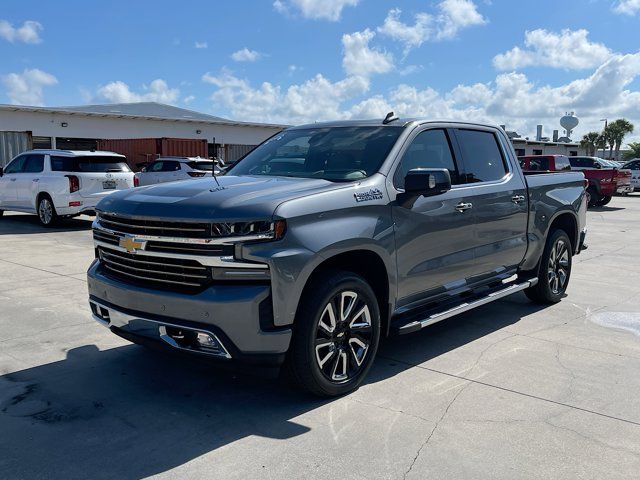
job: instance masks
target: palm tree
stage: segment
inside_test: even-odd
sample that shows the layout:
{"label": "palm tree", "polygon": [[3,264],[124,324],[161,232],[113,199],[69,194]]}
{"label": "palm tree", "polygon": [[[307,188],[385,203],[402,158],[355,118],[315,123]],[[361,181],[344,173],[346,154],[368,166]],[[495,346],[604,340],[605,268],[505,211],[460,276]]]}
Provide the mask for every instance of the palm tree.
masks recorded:
{"label": "palm tree", "polygon": [[618,159],[619,157],[619,152],[623,142],[625,136],[630,133],[634,132],[634,125],[630,122],[624,118],[616,120],[609,125],[613,125],[613,135],[615,143],[615,158]]}
{"label": "palm tree", "polygon": [[609,159],[613,158],[613,150],[615,146],[617,137],[619,136],[619,126],[612,122],[607,125],[602,134],[605,145],[609,145]]}
{"label": "palm tree", "polygon": [[630,151],[625,153],[625,159],[629,159],[640,158],[640,142],[632,142],[628,144]]}
{"label": "palm tree", "polygon": [[601,135],[599,132],[590,132],[585,134],[582,139],[580,143],[581,147],[586,149],[588,156],[596,156],[596,150],[599,144],[599,139]]}

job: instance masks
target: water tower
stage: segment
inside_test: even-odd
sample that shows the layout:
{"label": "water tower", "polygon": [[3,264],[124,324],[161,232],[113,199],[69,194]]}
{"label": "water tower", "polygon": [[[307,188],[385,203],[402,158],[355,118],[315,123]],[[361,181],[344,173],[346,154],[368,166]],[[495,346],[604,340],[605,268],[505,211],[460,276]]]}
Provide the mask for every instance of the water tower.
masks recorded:
{"label": "water tower", "polygon": [[571,142],[570,138],[573,131],[579,124],[579,119],[576,117],[574,112],[570,112],[565,114],[560,120],[560,124],[565,130],[565,136],[559,139],[559,141]]}

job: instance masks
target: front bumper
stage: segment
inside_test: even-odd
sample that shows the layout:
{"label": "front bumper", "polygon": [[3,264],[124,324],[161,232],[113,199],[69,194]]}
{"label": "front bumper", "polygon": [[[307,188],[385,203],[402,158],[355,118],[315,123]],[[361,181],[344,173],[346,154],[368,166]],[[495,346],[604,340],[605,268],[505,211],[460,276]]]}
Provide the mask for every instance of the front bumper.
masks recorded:
{"label": "front bumper", "polygon": [[292,332],[290,328],[273,328],[269,318],[271,307],[271,290],[269,285],[246,282],[228,283],[212,286],[196,294],[191,294],[162,290],[154,290],[122,282],[106,274],[99,261],[94,261],[88,272],[89,299],[95,319],[121,336],[138,338],[155,342],[168,348],[182,351],[191,350],[171,343],[167,338],[167,329],[182,328],[189,332],[201,332],[209,335],[222,346],[219,354],[193,351],[224,360],[233,360],[270,365],[281,364],[289,347]]}

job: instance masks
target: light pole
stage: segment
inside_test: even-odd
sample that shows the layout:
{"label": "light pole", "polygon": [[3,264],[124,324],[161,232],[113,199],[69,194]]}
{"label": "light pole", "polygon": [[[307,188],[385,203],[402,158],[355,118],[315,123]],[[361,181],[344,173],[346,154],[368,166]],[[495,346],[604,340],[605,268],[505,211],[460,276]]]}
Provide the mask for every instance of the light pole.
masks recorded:
{"label": "light pole", "polygon": [[606,118],[599,121],[604,122],[603,137],[604,144],[603,145],[603,158],[605,157],[606,153],[606,140],[604,140],[604,134],[607,128],[608,124],[608,118],[607,120]]}

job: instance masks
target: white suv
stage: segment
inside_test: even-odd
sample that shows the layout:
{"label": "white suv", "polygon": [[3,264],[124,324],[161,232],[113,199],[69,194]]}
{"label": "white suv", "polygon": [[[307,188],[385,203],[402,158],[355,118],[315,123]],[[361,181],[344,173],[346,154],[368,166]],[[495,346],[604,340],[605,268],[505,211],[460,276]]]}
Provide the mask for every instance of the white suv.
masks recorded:
{"label": "white suv", "polygon": [[205,159],[200,157],[162,157],[151,163],[140,172],[136,173],[135,186],[145,186],[160,183],[191,179],[203,177],[207,175],[212,175],[212,169],[217,176],[222,173],[219,169],[214,160]]}
{"label": "white suv", "polygon": [[0,217],[4,210],[37,213],[41,223],[46,226],[54,224],[58,217],[70,217],[82,214],[93,214],[98,201],[113,191],[132,188],[134,175],[128,166],[125,157],[117,153],[100,151],[36,150],[32,150],[20,154],[9,163],[4,170],[0,168]]}

